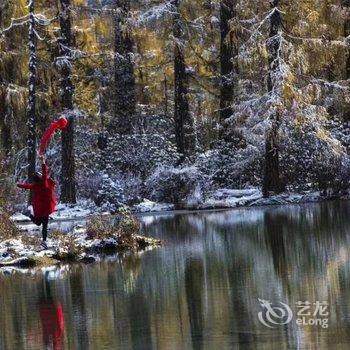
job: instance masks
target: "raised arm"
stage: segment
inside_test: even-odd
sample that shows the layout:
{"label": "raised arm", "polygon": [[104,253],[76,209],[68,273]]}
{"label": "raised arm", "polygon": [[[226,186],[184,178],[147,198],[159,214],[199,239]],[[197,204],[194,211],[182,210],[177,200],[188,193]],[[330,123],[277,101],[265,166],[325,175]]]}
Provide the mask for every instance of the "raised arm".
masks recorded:
{"label": "raised arm", "polygon": [[24,189],[31,190],[35,188],[35,184],[23,183],[17,183],[17,187],[20,188]]}
{"label": "raised arm", "polygon": [[42,181],[45,185],[45,186],[47,185],[48,175],[48,165],[47,167],[46,162],[44,156],[41,157],[42,163]]}
{"label": "raised arm", "polygon": [[48,167],[44,162],[42,165],[42,180],[45,181],[48,179]]}

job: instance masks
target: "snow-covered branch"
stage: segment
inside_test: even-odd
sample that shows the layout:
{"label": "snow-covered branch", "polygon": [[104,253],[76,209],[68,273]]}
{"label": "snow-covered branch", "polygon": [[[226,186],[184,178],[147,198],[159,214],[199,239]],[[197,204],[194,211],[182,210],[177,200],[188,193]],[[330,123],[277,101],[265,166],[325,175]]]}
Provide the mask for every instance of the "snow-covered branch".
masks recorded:
{"label": "snow-covered branch", "polygon": [[167,1],[163,4],[155,6],[145,12],[140,14],[137,19],[136,21],[138,25],[145,25],[151,22],[152,22],[163,19],[167,16],[169,15],[173,16],[176,12],[176,11],[173,6],[171,0]]}
{"label": "snow-covered branch", "polygon": [[29,13],[28,15],[18,18],[12,18],[11,21],[10,25],[6,28],[5,28],[1,30],[0,28],[0,34],[2,35],[7,32],[13,29],[13,28],[27,24],[29,21]]}
{"label": "snow-covered branch", "polygon": [[[0,29],[0,35],[2,35],[17,27],[23,26],[29,23],[30,19],[30,15],[28,13],[27,15],[17,18],[12,18],[9,26],[3,29]],[[47,26],[57,19],[57,16],[54,17],[50,19],[46,18],[44,15],[40,14],[35,14],[34,17],[35,23],[36,23],[41,26]],[[37,36],[39,40],[43,40],[39,35],[36,31],[36,36]]]}

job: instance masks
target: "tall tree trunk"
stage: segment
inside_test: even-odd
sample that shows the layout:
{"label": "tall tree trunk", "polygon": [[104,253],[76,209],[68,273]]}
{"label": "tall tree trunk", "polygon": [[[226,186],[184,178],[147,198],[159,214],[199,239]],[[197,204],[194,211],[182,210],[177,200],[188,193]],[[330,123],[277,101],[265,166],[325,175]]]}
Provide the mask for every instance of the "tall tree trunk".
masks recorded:
{"label": "tall tree trunk", "polygon": [[74,117],[69,116],[69,112],[73,110],[73,97],[74,87],[71,80],[71,66],[69,60],[72,41],[70,7],[70,0],[60,0],[61,5],[60,20],[61,36],[59,42],[59,52],[61,57],[66,57],[60,60],[59,69],[61,76],[61,98],[63,110],[68,117],[69,121],[68,127],[62,131],[62,152],[61,156],[62,160],[61,181],[61,201],[64,203],[76,203],[75,163],[74,140]]}
{"label": "tall tree trunk", "polygon": [[[12,111],[8,104],[6,100],[6,96],[7,92],[6,90],[6,86],[2,86],[0,92],[0,132],[1,146],[7,156],[10,155],[12,147],[12,141],[11,124]],[[1,77],[0,80],[1,82]]]}
{"label": "tall tree trunk", "polygon": [[[7,93],[8,83],[0,72],[0,132],[1,146],[4,150],[6,156],[10,155],[12,148],[12,137],[11,122],[13,114],[12,108],[9,105],[7,99]],[[0,5],[0,28],[3,28],[3,18],[6,16],[5,11],[6,2]]]}
{"label": "tall tree trunk", "polygon": [[164,72],[164,113],[167,117],[168,116],[169,106],[168,88],[168,83],[166,74]]}
{"label": "tall tree trunk", "polygon": [[135,90],[135,83],[133,57],[133,49],[134,43],[130,27],[128,24],[128,20],[130,11],[130,0],[115,0],[115,8],[116,12],[115,19],[114,55],[115,53],[114,63],[114,118],[111,125],[112,130],[120,134],[131,134],[133,131],[134,118],[136,109]]}
{"label": "tall tree trunk", "polygon": [[173,29],[173,34],[175,42],[174,53],[174,77],[175,83],[174,92],[175,108],[174,112],[175,132],[176,143],[178,151],[182,156],[180,161],[182,162],[189,156],[193,154],[195,149],[194,122],[189,109],[188,95],[189,79],[186,70],[185,60],[183,46],[183,26],[179,12],[180,0],[172,0],[172,4],[174,8]]}
{"label": "tall tree trunk", "polygon": [[220,40],[220,54],[221,76],[220,106],[220,117],[222,122],[233,114],[232,105],[233,101],[235,84],[235,79],[237,79],[238,69],[238,65],[235,57],[238,53],[238,47],[234,40],[233,35],[230,31],[230,21],[236,17],[236,8],[237,0],[222,0],[220,4],[220,31],[221,35]]}
{"label": "tall tree trunk", "polygon": [[[342,0],[342,6],[346,8],[347,12],[346,14],[346,18],[344,24],[344,36],[347,37],[350,35],[350,0]],[[345,77],[346,79],[350,79],[350,45],[348,45],[348,53],[346,61],[346,72]],[[344,116],[344,122],[348,125],[346,126],[350,127],[350,106],[348,106],[348,110],[346,112]]]}
{"label": "tall tree trunk", "polygon": [[35,0],[29,0],[29,69],[28,92],[27,118],[28,134],[27,138],[28,160],[28,178],[31,182],[35,171],[36,159],[36,92],[37,70],[36,42],[35,23],[35,17],[34,13],[35,9]]}
{"label": "tall tree trunk", "polygon": [[[265,155],[265,170],[263,182],[263,194],[266,198],[272,193],[278,193],[282,191],[280,178],[279,159],[279,136],[280,114],[278,111],[271,121],[271,128],[266,132]],[[275,9],[271,16],[269,39],[267,43],[267,47],[269,54],[269,72],[267,84],[269,92],[273,92],[277,86],[278,72],[280,68],[281,46],[281,40],[278,36],[282,27],[282,19],[281,14],[277,7],[279,4],[279,0],[275,0],[271,2],[271,7]]]}

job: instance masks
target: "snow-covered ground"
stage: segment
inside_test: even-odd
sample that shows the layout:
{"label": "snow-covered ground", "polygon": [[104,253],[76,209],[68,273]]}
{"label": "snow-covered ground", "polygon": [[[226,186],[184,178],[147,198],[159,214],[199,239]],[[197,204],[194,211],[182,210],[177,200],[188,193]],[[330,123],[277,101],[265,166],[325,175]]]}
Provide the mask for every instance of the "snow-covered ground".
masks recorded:
{"label": "snow-covered ground", "polygon": [[[99,210],[94,203],[87,201],[81,201],[76,204],[57,204],[57,211],[50,215],[53,220],[58,221],[74,220],[85,219],[97,212],[101,215],[110,214],[109,212]],[[22,213],[17,212],[11,216],[11,219],[16,222],[30,222],[30,218]],[[32,205],[27,208],[33,213]]]}
{"label": "snow-covered ground", "polygon": [[[183,205],[181,209],[197,210],[214,209],[234,208],[238,207],[251,206],[274,205],[321,201],[323,199],[318,192],[313,192],[301,194],[295,193],[285,193],[267,198],[263,198],[261,190],[256,188],[246,189],[228,189],[222,188],[209,193],[206,197],[195,203],[191,197],[188,202]],[[92,202],[82,201],[75,205],[59,204],[56,212],[51,215],[52,221],[50,227],[54,222],[57,227],[57,222],[76,221],[80,224],[84,223],[86,219],[96,213],[100,215],[110,215],[111,213],[105,210],[97,207]],[[139,213],[165,212],[175,210],[176,205],[168,203],[158,203],[145,199],[140,203],[133,206],[132,210]],[[11,216],[11,219],[20,225],[20,229],[25,230],[31,229],[32,231],[39,230],[34,224],[30,224],[30,218],[20,213],[16,213]],[[66,230],[60,226],[59,229]]]}
{"label": "snow-covered ground", "polygon": [[[234,208],[238,207],[286,204],[321,201],[323,199],[318,192],[313,192],[301,194],[293,193],[285,193],[267,198],[263,198],[261,190],[256,188],[246,189],[228,189],[222,188],[209,193],[206,197],[194,204],[193,200],[191,197],[188,202],[183,205],[182,209],[196,210]],[[137,212],[145,213],[150,212],[155,212],[170,211],[175,209],[175,205],[164,203],[158,203],[145,199],[139,204],[134,206],[133,209]]]}
{"label": "snow-covered ground", "polygon": [[200,209],[208,209],[231,208],[246,206],[280,205],[287,204],[322,201],[322,198],[319,192],[312,192],[303,194],[291,193],[284,193],[266,198],[263,197],[262,192],[258,189],[246,189],[242,190],[224,189],[218,189],[210,194],[203,204],[200,205]]}
{"label": "snow-covered ground", "polygon": [[0,264],[12,263],[19,264],[29,258],[36,257],[43,257],[52,258],[56,256],[62,256],[67,255],[74,244],[74,251],[80,251],[80,253],[76,260],[80,260],[86,257],[88,248],[94,249],[98,247],[98,245],[104,243],[102,240],[88,240],[86,233],[84,228],[78,226],[67,234],[63,234],[59,237],[51,238],[47,240],[48,249],[44,249],[40,244],[40,236],[31,230],[30,229],[23,233],[22,237],[8,239],[0,242]]}
{"label": "snow-covered ground", "polygon": [[92,262],[101,259],[101,253],[123,250],[144,250],[161,244],[160,241],[134,234],[133,239],[127,242],[121,237],[117,235],[101,238],[90,238],[87,233],[85,227],[77,225],[71,232],[64,234],[56,234],[47,240],[48,249],[44,249],[40,244],[40,235],[34,232],[30,231],[25,232],[19,237],[4,240],[0,242],[0,270],[9,266],[26,267],[32,265],[54,265],[64,261],[87,262]]}
{"label": "snow-covered ground", "polygon": [[135,211],[140,213],[153,212],[170,211],[175,209],[175,205],[173,204],[162,203],[158,203],[151,201],[147,199],[145,199],[139,204],[134,206]]}
{"label": "snow-covered ground", "polygon": [[207,199],[201,204],[199,206],[200,209],[230,208],[241,206],[246,206],[257,200],[262,198],[262,194],[260,190],[256,189],[234,190],[236,189],[219,189],[209,194]]}

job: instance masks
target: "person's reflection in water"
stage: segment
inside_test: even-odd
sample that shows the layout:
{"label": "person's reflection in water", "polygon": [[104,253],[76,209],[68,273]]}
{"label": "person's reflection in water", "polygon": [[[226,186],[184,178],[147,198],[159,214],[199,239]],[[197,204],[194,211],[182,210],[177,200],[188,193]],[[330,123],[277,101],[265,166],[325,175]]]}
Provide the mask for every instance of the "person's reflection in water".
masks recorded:
{"label": "person's reflection in water", "polygon": [[203,302],[202,304],[204,281],[204,273],[203,264],[202,260],[198,259],[191,258],[186,261],[185,274],[185,282],[186,296],[188,308],[189,319],[190,323],[192,344],[194,350],[201,349],[203,341],[203,329],[204,325],[203,316]]}
{"label": "person's reflection in water", "polygon": [[43,291],[39,304],[40,319],[41,319],[43,339],[45,349],[51,349],[57,350],[62,349],[62,343],[64,331],[64,316],[62,307],[61,303],[58,302],[53,299],[51,292],[50,282],[46,273],[44,278],[44,282]]}

